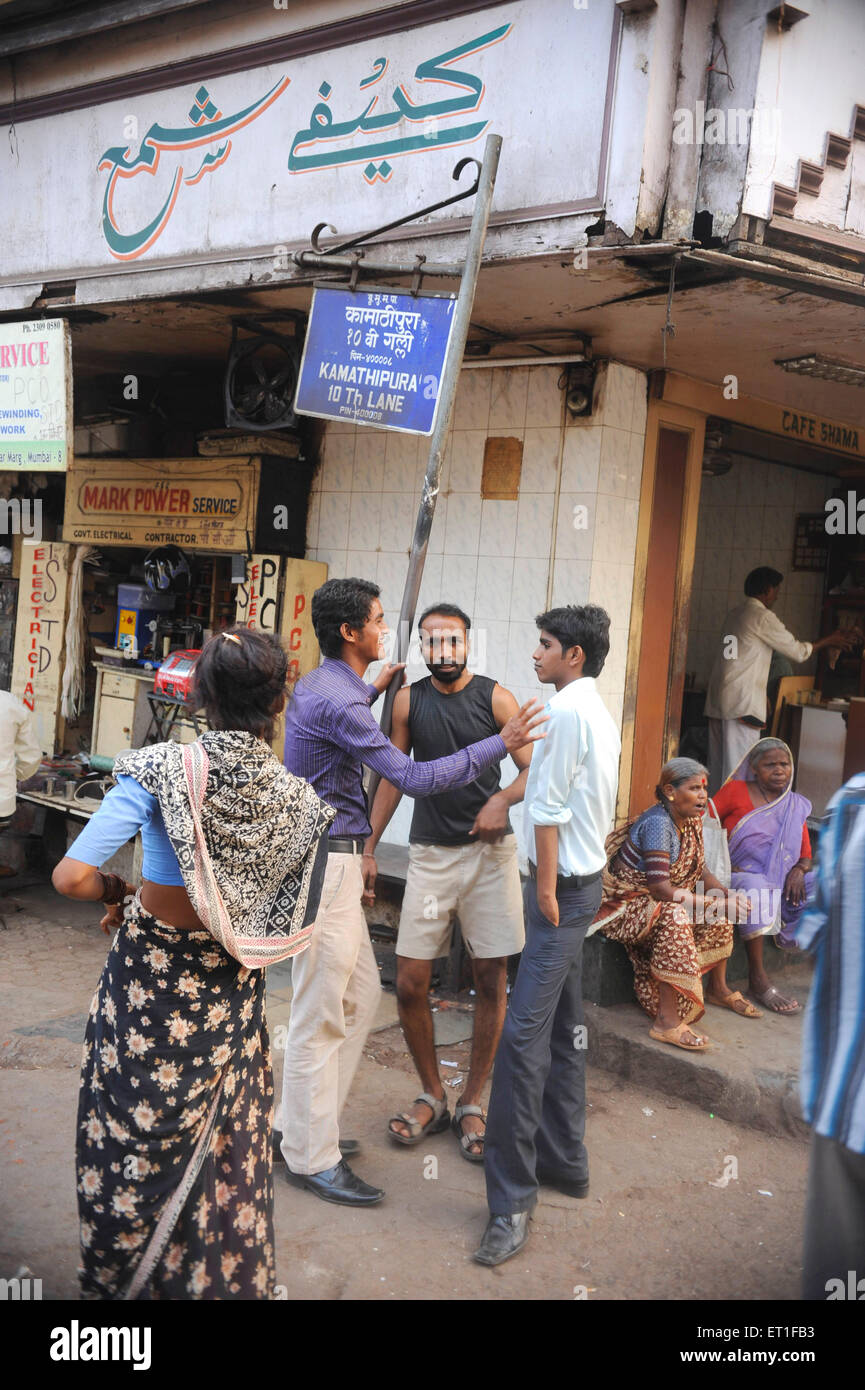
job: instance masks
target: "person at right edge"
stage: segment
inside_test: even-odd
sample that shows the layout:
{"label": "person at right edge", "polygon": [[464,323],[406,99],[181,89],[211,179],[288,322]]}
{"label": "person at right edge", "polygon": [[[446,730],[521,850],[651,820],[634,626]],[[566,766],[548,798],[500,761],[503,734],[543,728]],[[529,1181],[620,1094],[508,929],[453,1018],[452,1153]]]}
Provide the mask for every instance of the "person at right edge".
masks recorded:
{"label": "person at right edge", "polygon": [[582,1028],[582,949],[587,930],[600,908],[606,837],[613,822],[621,745],[616,725],[595,687],[609,649],[609,617],[601,607],[587,605],[554,609],[537,617],[539,644],[532,656],[539,682],[556,686],[548,705],[547,738],[533,750],[525,796],[528,829],[535,833],[529,847],[529,879],[525,889],[526,940],[494,1069],[485,1140],[484,1165],[490,1218],[474,1259],[482,1265],[496,1266],[524,1248],[540,1182],[578,1198],[588,1194],[587,1154],[583,1141],[585,1125],[585,1052]]}
{"label": "person at right edge", "polygon": [[820,831],[816,898],[804,911],[795,933],[795,945],[816,954],[816,969],[805,1012],[800,1089],[803,1116],[812,1129],[805,1215],[803,1294],[804,1300],[860,1300],[865,1294],[865,1011],[865,838],[865,773],[853,776],[830,800]]}

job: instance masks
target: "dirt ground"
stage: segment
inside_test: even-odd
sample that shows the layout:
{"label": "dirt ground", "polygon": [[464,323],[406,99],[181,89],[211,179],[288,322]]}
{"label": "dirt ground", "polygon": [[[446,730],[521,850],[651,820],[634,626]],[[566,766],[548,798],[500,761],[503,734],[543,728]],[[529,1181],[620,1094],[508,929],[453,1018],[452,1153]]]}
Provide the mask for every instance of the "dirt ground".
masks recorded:
{"label": "dirt ground", "polygon": [[[543,1188],[525,1252],[497,1270],[482,1269],[469,1260],[486,1224],[483,1170],[461,1159],[455,1137],[447,1131],[412,1150],[392,1145],[385,1136],[387,1118],[418,1093],[417,1082],[388,995],[381,1018],[385,1025],[371,1035],[346,1112],[343,1133],[362,1141],[363,1152],[353,1163],[360,1175],[386,1188],[385,1202],[361,1213],[332,1206],[289,1186],[276,1166],[277,1269],[283,1298],[294,1299],[574,1300],[695,1299],[790,1300],[799,1298],[802,1218],[807,1152],[804,1142],[727,1123],[675,1096],[638,1089],[612,1073],[589,1069],[587,1131],[592,1191],[580,1202]],[[26,1265],[42,1281],[45,1299],[76,1298],[77,1246],[73,1150],[80,1042],[86,1013],[108,944],[90,907],[61,901],[41,891],[21,896],[27,910],[9,917],[9,930],[0,932],[2,1030],[0,1034],[0,1276]],[[468,1043],[440,1046],[440,1057],[459,1064],[441,1071],[445,1080],[464,1075]],[[275,1034],[283,1007],[276,989],[270,1010]],[[273,1058],[278,1082],[282,1057]],[[737,1174],[722,1186],[724,1172]]]}

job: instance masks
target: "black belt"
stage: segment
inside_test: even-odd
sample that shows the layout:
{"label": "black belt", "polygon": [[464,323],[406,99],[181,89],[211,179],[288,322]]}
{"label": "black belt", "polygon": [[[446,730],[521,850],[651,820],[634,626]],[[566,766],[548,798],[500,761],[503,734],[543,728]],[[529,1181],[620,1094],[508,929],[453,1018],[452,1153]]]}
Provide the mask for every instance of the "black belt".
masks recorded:
{"label": "black belt", "polygon": [[[591,874],[583,876],[577,875],[557,875],[556,882],[556,889],[577,889],[588,886],[600,879],[603,871],[599,870]],[[533,880],[537,880],[537,869],[534,863],[528,861],[529,875]]]}
{"label": "black belt", "polygon": [[365,842],[365,838],[361,837],[329,837],[328,842],[328,851],[332,852],[353,854],[357,851],[362,852]]}

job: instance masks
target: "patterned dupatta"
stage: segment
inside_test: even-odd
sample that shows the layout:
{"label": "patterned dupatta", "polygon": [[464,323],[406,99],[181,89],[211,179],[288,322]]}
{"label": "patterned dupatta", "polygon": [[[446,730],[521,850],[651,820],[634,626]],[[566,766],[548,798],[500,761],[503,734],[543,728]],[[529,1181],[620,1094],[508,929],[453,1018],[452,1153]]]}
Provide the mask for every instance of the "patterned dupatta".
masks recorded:
{"label": "patterned dupatta", "polygon": [[114,775],[128,775],[158,799],[164,822],[193,908],[208,931],[226,951],[248,969],[259,968],[297,954],[308,946],[318,905],[327,855],[327,831],[336,814],[306,782],[288,773],[267,744],[248,731],[208,731],[192,744],[167,742],[120,754],[115,760]]}
{"label": "patterned dupatta", "polygon": [[[603,929],[627,911],[642,910],[646,916],[642,936],[650,931],[663,904],[652,898],[645,874],[619,861],[614,873],[612,867],[620,850],[628,838],[631,829],[641,817],[635,817],[609,835],[605,843],[607,862],[602,879],[603,895],[602,904],[591,930]],[[670,867],[670,881],[673,888],[682,887],[692,891],[702,878],[704,871],[704,857],[701,820],[698,816],[686,819],[681,829],[679,857]]]}

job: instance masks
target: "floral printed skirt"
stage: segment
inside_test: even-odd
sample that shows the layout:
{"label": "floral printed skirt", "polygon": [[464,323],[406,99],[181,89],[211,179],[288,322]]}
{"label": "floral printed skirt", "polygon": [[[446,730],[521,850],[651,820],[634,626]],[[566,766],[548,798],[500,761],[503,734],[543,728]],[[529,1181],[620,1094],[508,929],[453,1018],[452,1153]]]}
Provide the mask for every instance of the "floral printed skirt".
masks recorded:
{"label": "floral printed skirt", "polygon": [[76,1151],[82,1257],[81,1284],[84,1297],[107,1299],[267,1299],[272,1296],[274,1276],[273,1199],[271,1143],[273,1087],[264,1005],[265,973],[242,968],[205,932],[176,929],[146,914],[137,899],[128,908],[110,950],[90,1012],[83,1054]]}

